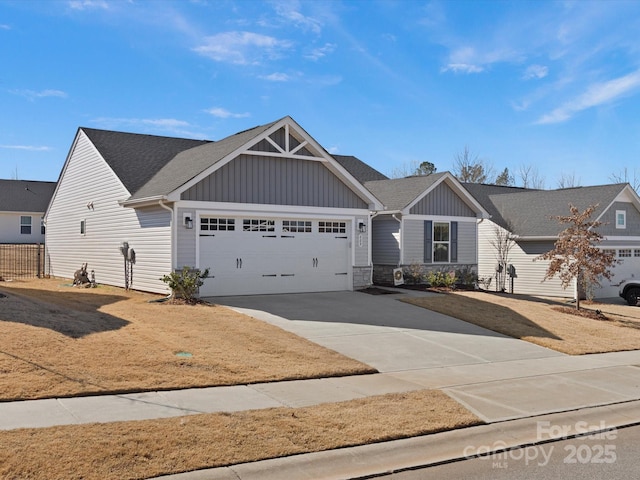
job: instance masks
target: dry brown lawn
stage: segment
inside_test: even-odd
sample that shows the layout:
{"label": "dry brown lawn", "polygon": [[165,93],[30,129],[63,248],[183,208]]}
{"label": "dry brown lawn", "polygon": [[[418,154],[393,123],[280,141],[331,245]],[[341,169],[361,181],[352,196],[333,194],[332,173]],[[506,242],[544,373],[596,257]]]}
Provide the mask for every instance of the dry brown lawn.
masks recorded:
{"label": "dry brown lawn", "polygon": [[435,296],[406,299],[405,301],[431,310],[439,312],[500,333],[572,355],[640,349],[640,308],[623,305],[615,305],[581,302],[581,308],[602,311],[609,320],[596,320],[560,312],[553,309],[566,304],[557,300],[517,295],[513,295],[484,292],[455,292]]}
{"label": "dry brown lawn", "polygon": [[[148,302],[161,296],[102,286],[92,289],[73,288],[62,279],[35,279],[0,283],[0,401],[104,393],[125,392],[252,383],[282,380],[373,373],[373,368],[275,327],[219,306],[203,305],[190,306]],[[187,351],[193,356],[186,358],[175,354]]]}
{"label": "dry brown lawn", "polygon": [[132,422],[67,426],[43,429],[29,429],[0,432],[0,478],[9,480],[34,478],[59,479],[136,479],[258,460],[403,438],[480,424],[480,420],[440,391],[423,390],[401,394],[392,394],[350,401],[303,408],[280,408],[225,414],[206,414],[168,419]]}

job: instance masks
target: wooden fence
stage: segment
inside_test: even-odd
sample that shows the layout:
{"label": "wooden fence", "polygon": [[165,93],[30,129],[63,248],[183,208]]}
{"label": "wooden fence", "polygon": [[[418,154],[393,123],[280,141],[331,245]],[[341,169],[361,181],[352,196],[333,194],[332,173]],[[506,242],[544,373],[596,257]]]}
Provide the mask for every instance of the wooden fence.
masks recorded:
{"label": "wooden fence", "polygon": [[6,279],[36,277],[43,277],[45,274],[44,262],[45,258],[45,253],[44,244],[0,244],[0,277]]}

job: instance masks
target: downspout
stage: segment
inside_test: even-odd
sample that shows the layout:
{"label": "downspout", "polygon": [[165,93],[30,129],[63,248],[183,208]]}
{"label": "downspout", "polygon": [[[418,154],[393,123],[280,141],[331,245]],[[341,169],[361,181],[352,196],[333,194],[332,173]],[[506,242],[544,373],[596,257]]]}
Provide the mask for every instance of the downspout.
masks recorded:
{"label": "downspout", "polygon": [[175,260],[174,252],[174,248],[176,248],[175,244],[174,225],[175,224],[174,219],[174,211],[172,208],[165,204],[163,198],[158,201],[160,207],[170,212],[170,223],[169,228],[170,226],[171,250],[171,269],[174,270],[174,258]]}
{"label": "downspout", "polygon": [[375,217],[381,213],[379,212],[369,212],[368,231],[368,256],[370,268],[370,279],[369,284],[373,286],[373,271],[374,265],[373,267],[372,252],[372,222]]}
{"label": "downspout", "polygon": [[395,212],[390,216],[400,224],[399,230],[400,238],[400,250],[399,261],[397,266],[399,267],[402,265],[403,255],[403,240],[402,223],[402,219],[398,219]]}

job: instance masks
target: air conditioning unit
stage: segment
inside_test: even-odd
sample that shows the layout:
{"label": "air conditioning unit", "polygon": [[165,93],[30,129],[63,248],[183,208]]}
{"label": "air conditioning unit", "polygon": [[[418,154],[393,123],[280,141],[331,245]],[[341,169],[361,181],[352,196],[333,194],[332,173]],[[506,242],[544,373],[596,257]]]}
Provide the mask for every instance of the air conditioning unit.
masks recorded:
{"label": "air conditioning unit", "polygon": [[396,286],[405,284],[404,279],[403,269],[401,268],[395,268],[397,269],[393,269],[393,275],[394,285]]}

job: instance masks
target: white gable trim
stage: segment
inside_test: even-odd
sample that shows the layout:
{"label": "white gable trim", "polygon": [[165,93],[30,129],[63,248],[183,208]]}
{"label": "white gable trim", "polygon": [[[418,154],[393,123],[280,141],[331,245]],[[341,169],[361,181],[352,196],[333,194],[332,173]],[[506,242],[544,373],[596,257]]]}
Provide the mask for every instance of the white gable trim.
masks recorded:
{"label": "white gable trim", "polygon": [[[180,201],[181,194],[242,154],[253,155],[291,158],[309,161],[318,161],[324,163],[327,168],[344,182],[352,191],[369,204],[371,209],[382,209],[382,203],[348,172],[320,145],[301,127],[291,117],[287,116],[274,124],[269,128],[229,154],[171,193],[166,197],[170,201]],[[254,151],[249,148],[266,139],[282,153]],[[285,129],[286,146],[285,151],[270,139],[270,135],[284,127]],[[302,139],[301,144],[289,151],[289,136],[291,129]],[[320,156],[314,157],[294,153],[304,147],[309,148]]]}

